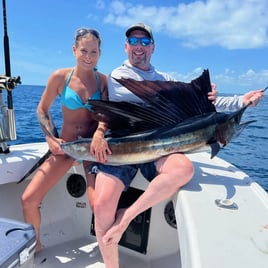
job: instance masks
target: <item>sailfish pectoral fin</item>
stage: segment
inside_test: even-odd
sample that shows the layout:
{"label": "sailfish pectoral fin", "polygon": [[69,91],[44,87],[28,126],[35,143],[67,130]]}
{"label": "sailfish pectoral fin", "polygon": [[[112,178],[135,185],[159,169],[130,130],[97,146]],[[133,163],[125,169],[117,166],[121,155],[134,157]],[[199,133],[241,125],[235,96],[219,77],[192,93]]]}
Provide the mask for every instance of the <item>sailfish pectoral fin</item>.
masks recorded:
{"label": "sailfish pectoral fin", "polygon": [[218,153],[220,151],[221,147],[218,142],[213,142],[215,143],[210,143],[209,145],[211,149],[211,159],[215,157]]}

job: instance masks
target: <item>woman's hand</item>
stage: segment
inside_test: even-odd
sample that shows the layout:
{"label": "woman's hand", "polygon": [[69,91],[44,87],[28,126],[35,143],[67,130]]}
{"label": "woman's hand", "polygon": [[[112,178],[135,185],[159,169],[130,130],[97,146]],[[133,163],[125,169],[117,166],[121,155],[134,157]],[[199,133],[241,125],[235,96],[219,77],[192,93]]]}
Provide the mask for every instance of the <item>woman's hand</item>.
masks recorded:
{"label": "woman's hand", "polygon": [[63,155],[64,153],[61,148],[60,144],[66,141],[62,140],[64,139],[52,137],[47,136],[46,138],[47,144],[48,142],[49,149],[53,155]]}
{"label": "woman's hand", "polygon": [[90,151],[91,155],[95,157],[97,162],[104,163],[106,163],[108,160],[108,154],[111,155],[112,153],[105,138],[104,137],[104,133],[100,131],[97,130],[94,134],[92,140],[90,148]]}

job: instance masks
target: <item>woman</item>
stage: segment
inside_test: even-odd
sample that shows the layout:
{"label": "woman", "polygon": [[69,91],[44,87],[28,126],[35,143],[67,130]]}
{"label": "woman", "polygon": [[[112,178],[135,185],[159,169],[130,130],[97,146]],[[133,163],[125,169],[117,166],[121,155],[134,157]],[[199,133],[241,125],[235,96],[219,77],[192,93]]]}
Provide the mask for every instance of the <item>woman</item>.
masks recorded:
{"label": "woman", "polygon": [[[37,110],[37,114],[40,125],[43,131],[50,150],[52,154],[41,166],[29,184],[22,196],[22,204],[24,217],[25,221],[32,224],[35,228],[37,240],[36,252],[41,251],[40,230],[41,217],[39,207],[42,200],[51,189],[69,169],[74,164],[74,160],[64,154],[61,149],[60,144],[65,141],[72,141],[82,137],[90,137],[94,136],[92,150],[97,156],[98,150],[102,152],[102,146],[107,146],[103,137],[103,130],[102,123],[98,123],[93,119],[90,111],[90,107],[87,103],[87,99],[107,99],[107,77],[103,74],[96,71],[96,66],[100,56],[100,50],[101,40],[99,34],[96,30],[81,28],[76,31],[74,44],[72,49],[76,60],[76,66],[73,68],[65,68],[57,70],[52,73],[39,103]],[[53,134],[55,129],[49,110],[55,99],[59,95],[61,99],[63,122],[60,137],[56,138]],[[87,179],[89,202],[93,210],[93,195],[95,180],[95,175],[88,174],[88,167],[91,162],[83,162],[84,167]]]}

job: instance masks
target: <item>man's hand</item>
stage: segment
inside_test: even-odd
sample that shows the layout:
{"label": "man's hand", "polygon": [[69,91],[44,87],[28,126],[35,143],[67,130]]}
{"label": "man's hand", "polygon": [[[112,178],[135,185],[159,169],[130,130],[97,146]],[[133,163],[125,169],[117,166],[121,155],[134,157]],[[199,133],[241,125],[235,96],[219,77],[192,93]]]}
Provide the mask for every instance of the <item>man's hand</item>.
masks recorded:
{"label": "man's hand", "polygon": [[250,107],[255,107],[263,96],[264,96],[264,91],[262,90],[254,90],[256,91],[251,91],[247,93],[246,92],[243,96],[243,106],[245,106],[249,104],[250,102]]}
{"label": "man's hand", "polygon": [[211,86],[211,90],[208,94],[208,98],[214,105],[217,97],[217,95],[218,93],[216,89],[216,84],[212,83]]}

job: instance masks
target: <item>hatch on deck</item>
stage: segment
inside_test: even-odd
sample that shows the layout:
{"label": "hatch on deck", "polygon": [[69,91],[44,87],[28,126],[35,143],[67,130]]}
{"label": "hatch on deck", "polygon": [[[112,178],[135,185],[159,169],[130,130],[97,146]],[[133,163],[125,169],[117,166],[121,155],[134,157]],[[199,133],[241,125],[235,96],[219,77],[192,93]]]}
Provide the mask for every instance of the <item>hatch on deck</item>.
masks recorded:
{"label": "hatch on deck", "polygon": [[[124,233],[118,245],[120,245],[138,252],[145,254],[147,253],[147,249],[149,234],[149,230],[151,214],[151,207],[149,209],[142,213],[137,216],[130,224]],[[129,187],[127,191],[122,193],[119,201],[118,208],[126,208],[130,206],[144,191],[133,187]],[[95,235],[94,219],[94,215],[92,216],[91,233],[93,235]]]}

